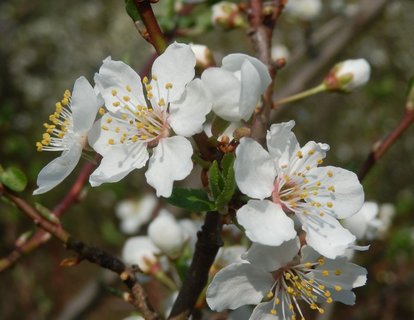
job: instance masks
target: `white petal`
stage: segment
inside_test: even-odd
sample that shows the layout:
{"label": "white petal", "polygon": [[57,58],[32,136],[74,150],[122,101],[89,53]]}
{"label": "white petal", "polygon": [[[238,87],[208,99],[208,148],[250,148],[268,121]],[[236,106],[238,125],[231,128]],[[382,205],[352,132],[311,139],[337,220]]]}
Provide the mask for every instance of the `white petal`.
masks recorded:
{"label": "white petal", "polygon": [[347,305],[354,305],[355,303],[356,298],[355,294],[351,291],[346,290],[342,290],[338,292],[334,290],[330,290],[332,299],[337,302],[340,302]]}
{"label": "white petal", "polygon": [[236,158],[234,166],[235,172],[235,178],[240,191],[253,198],[263,199],[270,196],[273,190],[276,173],[276,168],[268,153],[259,143],[252,139],[248,138],[242,138],[239,145],[236,150]]}
{"label": "white petal", "polygon": [[[169,45],[165,52],[158,57],[154,62],[152,68],[152,76],[157,76],[157,81],[151,81],[154,95],[159,99],[164,98],[166,102],[171,102],[179,99],[183,92],[187,83],[188,83],[194,78],[196,61],[194,53],[188,45],[175,42],[173,44]],[[173,86],[168,92],[168,98],[167,95],[167,91],[165,87],[167,83],[171,83]]]}
{"label": "white petal", "polygon": [[301,260],[300,258],[301,263],[311,262],[312,263],[318,260],[321,256],[321,254],[316,251],[311,247],[307,245],[305,245],[301,247]]}
{"label": "white petal", "polygon": [[278,124],[273,124],[270,129],[267,133],[266,137],[267,145],[269,152],[275,161],[279,161],[284,154],[284,160],[286,164],[290,162],[290,156],[296,152],[299,148],[299,145],[295,135],[291,130],[294,127],[295,123],[292,119],[291,121]]}
{"label": "white petal", "polygon": [[242,258],[249,261],[250,263],[267,271],[272,272],[288,264],[298,254],[300,246],[300,242],[298,236],[293,239],[285,242],[278,246],[267,246],[256,243],[253,243],[247,252],[243,254]]}
{"label": "white petal", "polygon": [[207,93],[200,79],[195,79],[188,84],[184,93],[178,101],[170,104],[170,112],[169,120],[171,126],[177,135],[189,137],[203,130],[203,124],[206,120],[206,116],[211,110],[211,104]]}
{"label": "white petal", "polygon": [[102,183],[117,182],[124,178],[129,173],[133,170],[141,168],[145,165],[148,159],[148,154],[145,143],[135,143],[126,145],[120,144],[111,145],[103,156],[103,157],[99,166],[91,175],[89,181],[92,187],[100,186]]}
{"label": "white petal", "polygon": [[338,167],[327,166],[327,167],[312,168],[306,178],[319,181],[327,188],[334,185],[335,191],[330,193],[326,188],[325,192],[319,188],[317,196],[312,196],[313,201],[319,202],[323,205],[326,205],[330,201],[333,205],[330,211],[333,216],[340,219],[349,217],[359,211],[364,202],[364,193],[363,188],[358,179],[355,173]]}
{"label": "white petal", "polygon": [[[88,141],[90,146],[97,152],[102,155],[104,155],[109,151],[107,150],[112,150],[113,145],[109,144],[108,142],[111,138],[116,142],[120,141],[122,134],[126,129],[122,130],[118,133],[115,132],[115,128],[118,124],[115,118],[112,118],[109,114],[105,114],[102,118],[98,119],[93,125],[91,129],[88,134]],[[110,117],[114,122],[108,125],[107,121]],[[108,127],[108,130],[102,130],[102,126]]]}
{"label": "white petal", "polygon": [[170,197],[172,190],[174,181],[182,180],[189,175],[193,167],[193,164],[191,159],[193,152],[191,144],[186,138],[179,136],[174,136],[160,140],[158,146],[153,149],[153,154],[149,161],[149,167],[145,174],[148,184],[149,184],[156,189],[157,196]]}
{"label": "white petal", "polygon": [[40,172],[38,176],[37,181],[38,188],[32,193],[35,195],[44,193],[52,189],[60,183],[71,173],[78,163],[82,153],[82,148],[79,144],[75,144],[68,150],[63,152],[61,156],[55,159],[45,166]]}
{"label": "white petal", "polygon": [[[143,89],[140,77],[130,66],[121,61],[116,61],[109,59],[105,59],[99,71],[99,73],[95,74],[94,80],[105,102],[107,108],[115,113],[119,107],[115,107],[111,104],[115,102],[121,102],[121,105],[126,104],[132,107],[136,106],[137,104],[146,105],[145,99],[143,93]],[[130,97],[129,105],[123,99],[125,96]],[[115,96],[112,94],[112,90],[116,90],[117,94]]]}
{"label": "white petal", "polygon": [[243,64],[246,60],[254,66],[258,73],[260,78],[260,91],[263,93],[269,85],[271,83],[271,79],[267,67],[261,61],[256,58],[243,54],[230,54],[223,58],[222,63],[222,68],[230,71],[235,72],[241,69]]}
{"label": "white petal", "polygon": [[258,304],[256,308],[255,307],[249,319],[250,320],[279,320],[280,318],[276,315],[271,314],[271,310],[273,309],[273,305],[274,301],[272,299],[271,301],[265,302]]}
{"label": "white petal", "polygon": [[248,203],[238,210],[237,215],[238,223],[244,227],[246,232],[246,235],[251,241],[270,246],[277,246],[284,242],[292,239],[296,236],[296,232],[294,228],[294,224],[292,219],[288,218],[282,209],[279,205],[267,200],[250,200]]}
{"label": "white petal", "polygon": [[185,239],[181,228],[174,217],[174,216],[164,209],[163,209],[168,214],[161,214],[156,218],[152,221],[148,228],[148,235],[154,244],[163,252],[172,258],[176,258],[180,253],[180,252],[183,247]]}
{"label": "white petal", "polygon": [[316,270],[321,271],[328,270],[328,275],[324,275],[320,272],[312,272],[313,276],[327,286],[331,288],[335,286],[339,285],[342,289],[347,290],[365,285],[367,278],[367,270],[364,268],[355,264],[348,262],[348,259],[345,257],[340,257],[334,260],[326,259],[323,265],[317,266]]}
{"label": "white petal", "polygon": [[258,304],[264,296],[270,289],[274,281],[271,274],[255,267],[248,263],[242,263],[240,264],[232,264],[219,271],[214,278],[207,290],[206,298],[208,304],[212,310],[219,311],[227,309],[235,309],[246,304]]}
{"label": "white petal", "polygon": [[320,254],[332,259],[344,254],[349,245],[353,243],[356,239],[347,229],[343,228],[341,224],[335,218],[328,215],[321,217],[317,215],[309,215],[307,216],[297,215],[302,224],[302,228],[306,233],[306,238],[307,244],[320,253]]}
{"label": "white petal", "polygon": [[209,68],[202,73],[201,78],[202,81],[208,90],[210,95],[211,100],[213,103],[212,110],[221,118],[228,121],[240,121],[242,117],[240,113],[239,102],[241,87],[240,80],[231,72],[218,68]]}
{"label": "white petal", "polygon": [[242,119],[246,121],[250,118],[254,111],[262,93],[260,85],[260,76],[257,71],[252,64],[246,59],[241,66],[241,89],[239,101],[240,105],[240,115]]}
{"label": "white petal", "polygon": [[71,98],[71,105],[73,120],[73,128],[74,132],[82,133],[87,131],[91,128],[96,117],[97,112],[100,105],[100,101],[96,95],[94,90],[86,78],[82,76],[76,80],[74,86]]}

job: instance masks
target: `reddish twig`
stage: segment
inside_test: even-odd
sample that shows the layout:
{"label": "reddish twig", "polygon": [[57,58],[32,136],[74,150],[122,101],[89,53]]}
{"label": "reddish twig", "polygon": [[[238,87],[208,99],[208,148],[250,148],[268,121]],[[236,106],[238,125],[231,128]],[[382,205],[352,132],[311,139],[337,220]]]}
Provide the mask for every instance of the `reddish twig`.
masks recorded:
{"label": "reddish twig", "polygon": [[23,199],[18,196],[0,184],[0,194],[4,196],[16,205],[18,209],[31,219],[35,224],[64,244],[67,249],[74,251],[78,254],[78,261],[85,260],[117,273],[126,286],[130,289],[130,293],[125,299],[135,306],[143,315],[147,319],[155,320],[160,318],[153,310],[148,301],[147,295],[141,286],[137,281],[134,273],[127,268],[123,262],[102,250],[96,247],[90,246],[81,241],[74,239],[60,224],[49,221],[43,217],[39,212]]}
{"label": "reddish twig", "polygon": [[[15,250],[10,253],[7,257],[1,259],[0,268],[0,273],[13,265],[24,255],[32,251],[50,240],[50,234],[43,229],[39,229],[35,234],[25,241],[16,245]],[[59,217],[67,211],[71,205],[78,201],[80,194],[92,171],[96,168],[97,165],[89,162],[84,164],[76,180],[69,191],[65,196],[55,207],[52,211],[52,214]],[[97,159],[98,163],[99,159]]]}
{"label": "reddish twig", "polygon": [[389,135],[384,139],[374,144],[373,148],[366,160],[361,167],[358,173],[358,177],[361,182],[370,171],[377,162],[385,153],[409,127],[414,121],[414,110],[406,110],[402,118],[399,123]]}
{"label": "reddish twig", "polygon": [[135,4],[141,17],[142,21],[146,28],[146,32],[148,33],[148,39],[154,47],[158,54],[160,54],[164,52],[167,46],[167,43],[159,25],[157,21],[151,6],[151,2],[148,0],[135,0]]}

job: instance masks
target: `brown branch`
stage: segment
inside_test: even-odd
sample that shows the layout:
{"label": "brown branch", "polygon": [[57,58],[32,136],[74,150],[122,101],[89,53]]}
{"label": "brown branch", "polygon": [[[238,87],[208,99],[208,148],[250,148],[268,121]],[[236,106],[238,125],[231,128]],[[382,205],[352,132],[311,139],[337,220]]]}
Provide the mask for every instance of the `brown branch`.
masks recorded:
{"label": "brown branch", "polygon": [[143,23],[145,25],[148,35],[148,39],[154,47],[158,54],[160,54],[164,52],[167,46],[167,43],[159,25],[152,9],[150,0],[135,0],[135,4],[137,8]]}
{"label": "brown branch", "polygon": [[4,196],[14,203],[17,207],[37,225],[63,243],[68,250],[75,251],[79,256],[78,261],[85,260],[98,265],[103,268],[110,270],[118,274],[123,282],[131,290],[127,300],[137,308],[143,315],[145,319],[155,320],[159,318],[152,308],[148,301],[148,298],[143,288],[137,281],[134,273],[127,268],[123,262],[97,247],[89,246],[81,241],[74,239],[67,231],[63,229],[61,225],[49,221],[42,217],[40,213],[24,200],[0,184],[0,194]]}
{"label": "brown branch", "polygon": [[208,212],[206,215],[204,224],[201,231],[199,231],[197,235],[198,239],[196,245],[195,253],[186,278],[170,313],[169,319],[179,320],[180,319],[186,319],[190,316],[199,296],[207,284],[209,271],[219,249],[223,244],[221,237],[222,224],[221,220],[222,216],[217,212]]}
{"label": "brown branch", "polygon": [[370,171],[377,162],[385,153],[398,139],[410,126],[414,121],[414,110],[406,110],[402,118],[399,123],[389,135],[384,139],[374,144],[373,148],[366,160],[361,167],[358,173],[358,177],[361,182]]}
{"label": "brown branch", "polygon": [[[45,243],[48,242],[51,237],[49,233],[42,229],[38,229],[35,234],[25,241],[16,245],[15,250],[11,252],[8,256],[0,260],[0,272],[2,272],[13,265],[24,255],[34,250]],[[59,217],[65,213],[70,207],[72,205],[78,201],[80,194],[92,171],[96,168],[97,165],[89,162],[84,164],[76,180],[66,195],[55,207],[52,211],[52,214]],[[99,163],[100,156],[96,159]]]}

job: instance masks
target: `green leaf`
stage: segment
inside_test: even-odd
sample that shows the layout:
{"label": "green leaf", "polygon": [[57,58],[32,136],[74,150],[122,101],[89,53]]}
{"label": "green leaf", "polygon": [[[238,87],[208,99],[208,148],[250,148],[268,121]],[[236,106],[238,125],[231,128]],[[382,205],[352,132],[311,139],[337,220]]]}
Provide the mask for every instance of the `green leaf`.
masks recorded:
{"label": "green leaf", "polygon": [[220,187],[220,179],[222,180],[221,175],[220,177],[219,167],[217,161],[214,161],[212,165],[210,167],[208,171],[208,178],[210,190],[213,197],[215,199],[220,195],[222,191],[222,187]]}
{"label": "green leaf", "polygon": [[4,184],[5,186],[14,191],[19,192],[23,191],[26,188],[27,184],[27,179],[24,173],[19,169],[15,167],[8,167],[0,176],[0,182]]}
{"label": "green leaf", "polygon": [[227,177],[228,174],[230,169],[233,170],[234,161],[235,159],[235,155],[232,153],[226,153],[223,157],[221,164],[223,171],[223,176],[226,177]]}
{"label": "green leaf", "polygon": [[125,7],[128,14],[131,17],[134,22],[140,20],[140,16],[137,8],[135,4],[134,0],[125,0]]}
{"label": "green leaf", "polygon": [[224,187],[222,192],[216,200],[216,205],[219,210],[225,207],[231,199],[234,193],[236,188],[235,175],[233,167],[234,159],[234,155],[232,158],[228,157],[225,162],[225,158],[224,157],[222,162],[223,168],[223,175],[225,171],[227,172],[224,178]]}
{"label": "green leaf", "polygon": [[171,204],[181,208],[196,212],[209,211],[215,210],[215,204],[209,200],[207,192],[203,190],[195,189],[174,188],[172,194],[169,198],[166,198],[166,201]]}

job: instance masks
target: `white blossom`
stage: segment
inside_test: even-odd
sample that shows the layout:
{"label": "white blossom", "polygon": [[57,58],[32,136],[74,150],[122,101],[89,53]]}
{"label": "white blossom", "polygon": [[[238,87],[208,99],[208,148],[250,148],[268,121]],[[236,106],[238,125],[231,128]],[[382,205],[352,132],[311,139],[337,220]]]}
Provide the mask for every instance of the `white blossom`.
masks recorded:
{"label": "white blossom", "polygon": [[289,0],[286,6],[286,13],[290,15],[295,18],[302,20],[306,20],[306,21],[315,19],[319,16],[322,10],[322,4],[321,0]]}
{"label": "white blossom", "polygon": [[161,252],[159,248],[151,241],[151,239],[145,236],[136,236],[128,239],[125,243],[122,252],[122,258],[125,263],[132,265],[137,265],[144,273],[149,274],[154,273],[159,270],[160,266],[159,258],[158,257]]}
{"label": "white blossom", "polygon": [[290,56],[290,52],[288,48],[282,44],[278,44],[271,47],[271,56],[273,60],[284,59],[287,61],[288,60]]}
{"label": "white blossom", "polygon": [[353,60],[347,60],[339,63],[334,66],[329,72],[324,81],[325,86],[330,90],[338,90],[342,91],[349,92],[355,89],[364,85],[369,81],[371,70],[369,63],[364,59],[355,59]]}
{"label": "white blossom", "polygon": [[214,26],[218,26],[225,29],[229,29],[243,26],[245,23],[238,5],[234,3],[226,1],[220,1],[212,6],[212,10],[211,21]]}
{"label": "white blossom", "polygon": [[296,236],[293,220],[289,217],[294,215],[299,221],[306,234],[306,240],[308,244],[321,254],[329,258],[333,258],[342,255],[355,238],[349,231],[342,227],[338,220],[354,215],[361,207],[364,200],[364,195],[362,187],[355,174],[347,170],[333,166],[319,167],[329,149],[328,145],[311,141],[301,148],[294,134],[291,130],[294,125],[294,120],[284,123],[272,125],[267,134],[267,151],[258,143],[250,138],[242,138],[236,151],[235,170],[235,178],[240,191],[250,197],[259,200],[251,200],[237,211],[237,221],[245,228],[247,236],[254,242],[258,242],[264,245],[278,245]]}
{"label": "white blossom", "polygon": [[202,81],[209,90],[213,105],[213,111],[220,117],[228,121],[233,121],[248,120],[252,115],[258,103],[261,96],[271,82],[271,79],[267,67],[259,60],[244,54],[231,54],[223,58],[221,69],[217,67],[205,69],[201,77]]}
{"label": "white blossom", "polygon": [[355,302],[355,295],[351,290],[366,284],[366,269],[351,263],[344,256],[333,259],[324,258],[308,246],[303,246],[299,252],[300,245],[297,237],[277,247],[265,246],[253,243],[251,247],[242,257],[243,261],[231,264],[217,273],[207,291],[207,303],[213,310],[220,311],[227,309],[234,309],[247,304],[257,305],[250,317],[250,320],[276,320],[305,319],[298,301],[304,301],[312,309],[324,313],[321,303],[330,303],[337,301],[352,306]]}
{"label": "white blossom", "polygon": [[52,189],[65,179],[73,170],[79,161],[83,150],[87,144],[87,135],[92,126],[101,102],[96,95],[93,88],[85,77],[80,77],[75,82],[72,95],[68,89],[65,92],[62,100],[55,105],[55,111],[49,118],[52,124],[44,123],[46,130],[41,141],[36,143],[37,151],[62,151],[61,156],[53,160],[40,171],[37,181],[38,188],[32,193],[35,195],[44,193]]}
{"label": "white blossom", "polygon": [[209,67],[214,64],[214,60],[213,55],[211,51],[207,46],[203,45],[190,43],[191,44],[189,44],[195,56],[196,60],[196,66],[201,68],[204,69]]}
{"label": "white blossom", "polygon": [[184,179],[191,172],[193,165],[191,158],[193,150],[190,142],[187,138],[202,130],[206,114],[210,112],[211,106],[201,81],[194,78],[195,57],[190,47],[184,44],[173,43],[153,62],[151,80],[146,77],[142,80],[136,72],[123,62],[106,59],[95,78],[97,86],[104,99],[108,112],[101,110],[104,115],[94,126],[89,136],[89,140],[94,149],[103,156],[101,164],[90,177],[91,186],[97,186],[105,182],[117,182],[133,170],[143,167],[149,158],[148,147],[152,152],[147,170],[145,175],[148,183],[155,188],[158,196],[170,197],[172,190],[173,182]]}
{"label": "white blossom", "polygon": [[125,234],[133,234],[139,231],[142,225],[146,224],[150,219],[156,207],[157,203],[157,198],[151,194],[147,194],[140,199],[127,199],[122,201],[118,203],[115,209],[116,214],[120,221],[120,227],[121,231]]}

